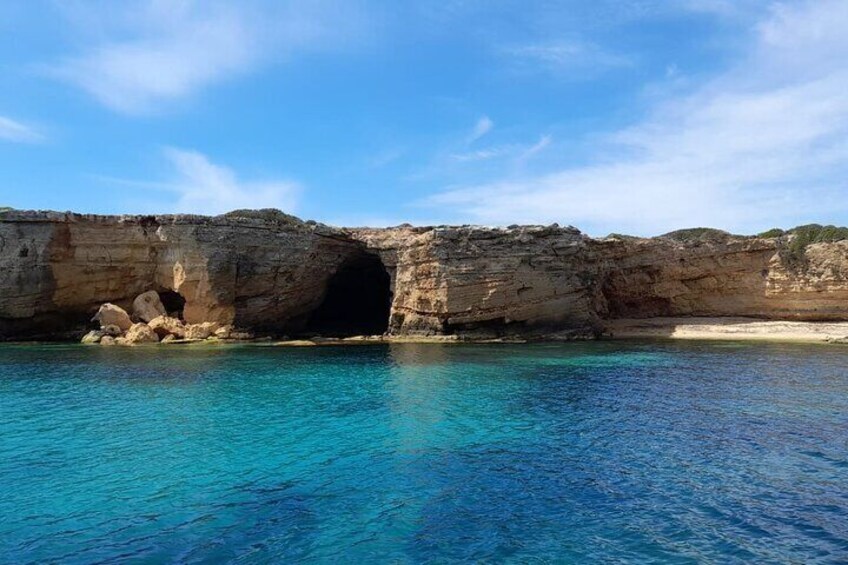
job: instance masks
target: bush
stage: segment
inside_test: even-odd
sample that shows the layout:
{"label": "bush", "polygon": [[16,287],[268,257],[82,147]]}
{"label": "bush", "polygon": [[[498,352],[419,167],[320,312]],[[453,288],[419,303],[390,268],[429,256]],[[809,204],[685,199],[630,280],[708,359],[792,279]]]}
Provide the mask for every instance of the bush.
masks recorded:
{"label": "bush", "polygon": [[785,234],[790,236],[787,243],[780,251],[781,258],[788,267],[799,268],[805,266],[807,262],[806,255],[806,249],[809,245],[819,243],[829,243],[848,239],[848,228],[830,225],[824,226],[817,224],[810,224],[789,229]]}
{"label": "bush", "polygon": [[235,210],[224,214],[225,217],[230,218],[258,219],[281,225],[301,226],[305,223],[295,216],[287,214],[277,209],[269,208],[256,210],[245,209]]}
{"label": "bush", "polygon": [[786,234],[785,231],[779,228],[773,228],[767,231],[757,234],[757,237],[762,238],[773,238],[780,237]]}
{"label": "bush", "polygon": [[693,243],[722,242],[733,237],[739,237],[722,230],[710,228],[698,227],[700,228],[693,228],[677,230],[660,236],[661,237],[684,243]]}

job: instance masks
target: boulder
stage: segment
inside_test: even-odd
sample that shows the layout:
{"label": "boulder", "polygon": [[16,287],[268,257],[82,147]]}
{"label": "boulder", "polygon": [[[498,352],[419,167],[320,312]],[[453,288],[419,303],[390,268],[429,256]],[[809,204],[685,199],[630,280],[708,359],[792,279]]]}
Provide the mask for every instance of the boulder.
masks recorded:
{"label": "boulder", "polygon": [[[130,345],[148,343],[158,343],[159,339],[156,333],[147,324],[141,323],[136,323],[127,332],[124,338],[119,338],[119,343]],[[124,340],[121,342],[120,339]]]}
{"label": "boulder", "polygon": [[214,337],[221,339],[229,339],[235,328],[231,325],[226,325],[220,327],[213,332]]}
{"label": "boulder", "polygon": [[149,322],[155,318],[167,315],[166,309],[162,303],[158,293],[151,290],[140,295],[133,301],[133,311],[136,318],[145,322]]}
{"label": "boulder", "polygon": [[133,324],[131,318],[125,310],[111,303],[104,303],[92,319],[92,321],[100,323],[102,329],[108,326],[117,326],[122,332],[129,330]]}
{"label": "boulder", "polygon": [[171,343],[178,340],[176,339],[178,339],[175,335],[171,334],[167,334],[162,338],[160,343],[165,344]]}
{"label": "boulder", "polygon": [[102,337],[100,341],[100,345],[105,346],[111,346],[116,345],[116,338],[111,336],[106,335]]}
{"label": "boulder", "polygon": [[104,332],[98,330],[94,330],[87,333],[81,340],[81,344],[99,344],[104,335]]}
{"label": "boulder", "polygon": [[160,339],[170,335],[181,339],[185,337],[186,329],[184,323],[180,320],[176,318],[165,316],[158,316],[150,321],[148,325],[159,337]]}
{"label": "boulder", "polygon": [[121,328],[115,325],[107,325],[102,328],[101,331],[104,335],[113,337],[117,337],[121,336],[124,332]]}
{"label": "boulder", "polygon": [[185,331],[185,339],[204,340],[210,337],[220,327],[218,323],[214,322],[205,322],[198,324],[194,324],[186,326]]}

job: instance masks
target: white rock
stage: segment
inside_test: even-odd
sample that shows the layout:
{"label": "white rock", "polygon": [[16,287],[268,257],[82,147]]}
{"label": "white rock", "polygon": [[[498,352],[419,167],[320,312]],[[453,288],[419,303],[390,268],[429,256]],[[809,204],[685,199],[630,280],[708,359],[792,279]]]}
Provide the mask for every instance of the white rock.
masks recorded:
{"label": "white rock", "polygon": [[169,335],[179,338],[184,338],[186,330],[184,323],[179,319],[166,316],[158,316],[150,321],[148,324],[150,328],[154,330],[159,337],[163,338]]}
{"label": "white rock", "polygon": [[204,322],[200,324],[193,324],[186,327],[185,334],[185,339],[195,339],[204,340],[208,338],[220,327],[218,323],[214,322]]}
{"label": "white rock", "polygon": [[123,342],[128,345],[147,343],[158,343],[159,339],[157,335],[147,324],[137,323],[132,326],[127,332],[123,339]]}

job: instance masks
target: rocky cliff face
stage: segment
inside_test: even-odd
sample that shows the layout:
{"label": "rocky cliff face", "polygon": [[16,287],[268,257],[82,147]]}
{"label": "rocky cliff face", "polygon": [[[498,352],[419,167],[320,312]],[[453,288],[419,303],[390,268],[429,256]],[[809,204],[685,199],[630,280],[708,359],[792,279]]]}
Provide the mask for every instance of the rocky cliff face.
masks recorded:
{"label": "rocky cliff face", "polygon": [[364,242],[367,249],[376,251],[393,274],[394,290],[390,328],[395,333],[408,333],[485,335],[533,331],[585,329],[598,324],[594,306],[597,283],[597,263],[594,259],[589,239],[574,228],[524,226],[506,229],[471,227],[405,228],[354,230],[348,232],[351,238]]}
{"label": "rocky cliff face", "polygon": [[327,280],[347,257],[357,252],[360,246],[335,230],[280,215],[249,214],[211,218],[190,216],[110,217],[52,213],[11,212],[0,215],[0,337],[55,335],[64,330],[78,331],[103,302],[111,302],[131,310],[132,299],[148,290],[176,292],[185,302],[183,315],[190,324],[207,321],[273,330],[295,325],[321,302]]}
{"label": "rocky cliff face", "polygon": [[[360,305],[339,313],[353,329],[366,304],[379,304],[372,264],[384,268],[389,280],[385,300],[391,302],[386,330],[395,334],[456,334],[481,337],[597,331],[608,318],[672,316],[746,316],[771,319],[848,320],[848,241],[810,245],[802,261],[789,264],[781,254],[782,239],[723,237],[702,240],[618,238],[591,239],[573,228],[526,226],[506,228],[456,227],[401,227],[385,229],[335,229],[271,211],[239,212],[213,218],[193,216],[94,216],[65,213],[12,211],[0,214],[0,338],[59,337],[66,331],[78,337],[102,302],[111,302],[129,309],[134,298],[145,291],[156,290],[166,299],[178,296],[187,323],[213,322],[273,333],[321,331],[309,320],[333,318],[326,304]],[[371,293],[362,301],[357,292]]]}

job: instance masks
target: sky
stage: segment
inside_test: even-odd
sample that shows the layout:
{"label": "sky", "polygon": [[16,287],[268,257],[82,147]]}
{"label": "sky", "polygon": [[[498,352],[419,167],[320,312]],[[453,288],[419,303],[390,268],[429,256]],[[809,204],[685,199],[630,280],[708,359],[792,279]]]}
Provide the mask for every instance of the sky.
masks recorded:
{"label": "sky", "polygon": [[650,236],[685,227],[708,226],[744,234],[814,222],[848,225],[848,8],[846,0],[342,0],[119,0],[6,0],[0,4],[0,206],[99,213],[222,213],[235,208],[272,208],[334,225],[547,224],[573,225],[594,236],[615,232]]}

